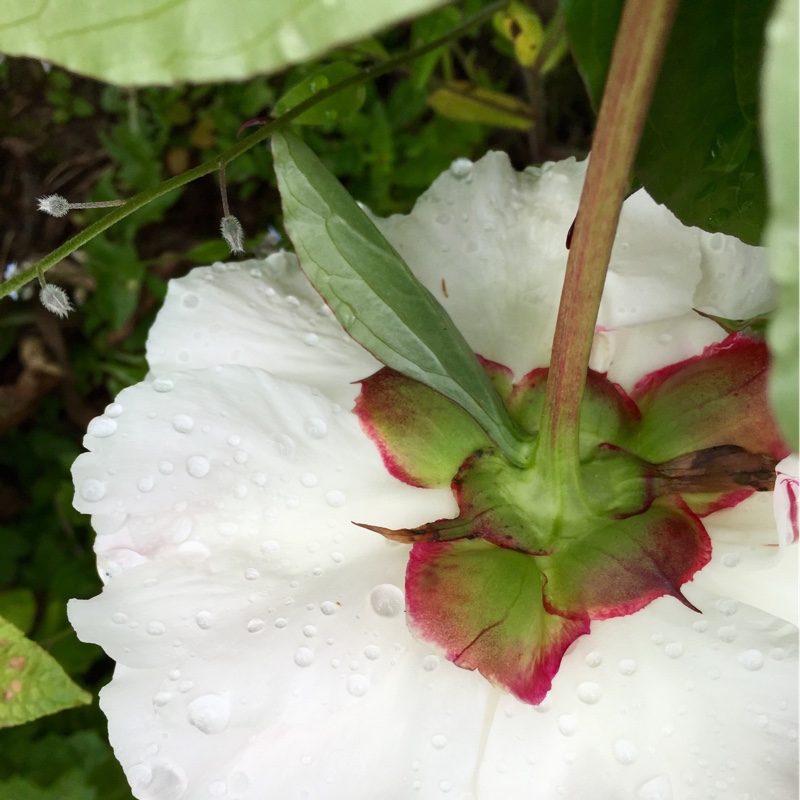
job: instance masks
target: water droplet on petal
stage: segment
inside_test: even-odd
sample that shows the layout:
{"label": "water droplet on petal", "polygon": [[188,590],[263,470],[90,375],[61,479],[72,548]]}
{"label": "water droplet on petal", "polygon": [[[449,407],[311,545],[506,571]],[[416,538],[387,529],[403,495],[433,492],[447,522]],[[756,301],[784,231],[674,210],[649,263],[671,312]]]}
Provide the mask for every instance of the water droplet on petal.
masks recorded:
{"label": "water droplet on petal", "polygon": [[473,162],[466,158],[457,158],[450,164],[450,172],[455,178],[460,179],[466,178],[472,172],[473,166]]}
{"label": "water droplet on petal", "polygon": [[370,685],[369,679],[364,675],[356,673],[349,676],[346,681],[346,689],[349,694],[355,697],[363,697],[369,691]]}
{"label": "water droplet on petal", "polygon": [[716,602],[717,609],[723,614],[727,616],[731,616],[737,612],[738,608],[738,603],[731,598],[722,598]]}
{"label": "water droplet on petal", "polygon": [[176,414],[172,420],[172,426],[177,432],[184,433],[188,433],[192,431],[194,426],[194,420],[188,414]]}
{"label": "water droplet on petal", "polygon": [[750,671],[757,671],[763,666],[764,662],[763,654],[759,651],[754,649],[750,649],[741,653],[738,658],[740,664],[746,669]]}
{"label": "water droplet on petal", "polygon": [[422,664],[424,670],[429,672],[434,671],[438,667],[439,663],[439,658],[435,655],[429,655],[424,657]]}
{"label": "water droplet on petal", "polygon": [[223,781],[212,781],[208,786],[208,791],[211,796],[215,797],[219,797],[224,796],[227,792],[227,784]]}
{"label": "water droplet on petal", "polygon": [[679,642],[670,642],[665,646],[664,651],[666,655],[670,658],[675,659],[680,658],[683,653],[683,645]]}
{"label": "water droplet on petal", "polygon": [[438,749],[442,749],[446,746],[448,741],[446,736],[441,734],[436,734],[431,739],[431,744],[434,748]]}
{"label": "water droplet on petal", "polygon": [[312,488],[317,485],[318,479],[315,474],[310,472],[306,472],[301,476],[300,480],[302,485],[307,488]]}
{"label": "water droplet on petal", "polygon": [[370,603],[375,613],[380,616],[389,618],[397,616],[404,610],[405,604],[404,594],[396,585],[386,583],[376,586],[372,591],[370,595]]}
{"label": "water droplet on petal", "polygon": [[172,380],[164,378],[158,378],[153,381],[152,386],[153,390],[160,393],[166,393],[172,391],[174,388],[174,384]]}
{"label": "water droplet on petal", "polygon": [[630,765],[637,759],[638,751],[634,744],[628,740],[624,739],[619,739],[614,742],[613,751],[615,759],[622,765]]}
{"label": "water droplet on petal", "polygon": [[258,632],[264,628],[265,624],[263,620],[259,618],[254,618],[249,620],[246,627],[248,632],[253,633]]}
{"label": "water droplet on petal", "polygon": [[118,612],[112,615],[111,619],[113,623],[118,625],[127,622],[128,618],[126,614],[121,612]]}
{"label": "water droplet on petal", "polygon": [[123,406],[118,403],[111,403],[106,407],[104,411],[105,415],[112,418],[116,418],[120,416],[123,412]]}
{"label": "water droplet on petal", "polygon": [[637,669],[637,665],[636,662],[630,659],[622,659],[618,664],[618,669],[621,674],[626,675],[631,675],[635,673]]}
{"label": "water droplet on petal", "polygon": [[274,627],[281,629],[288,627],[288,619],[280,617],[274,621]]}
{"label": "water droplet on petal", "polygon": [[332,615],[336,612],[337,608],[336,604],[331,601],[323,601],[320,606],[320,610],[323,614],[328,616]]}
{"label": "water droplet on petal", "polygon": [[364,648],[364,656],[369,660],[377,660],[380,658],[381,652],[379,647],[375,645],[369,645]]}
{"label": "water droplet on petal", "polygon": [[186,462],[186,470],[189,475],[196,478],[203,478],[210,472],[210,465],[207,459],[204,456],[196,455],[188,458]]}
{"label": "water droplet on petal", "polygon": [[151,768],[144,764],[135,764],[125,771],[126,776],[130,785],[134,792],[147,788],[152,781],[153,774]]}
{"label": "water droplet on petal", "polygon": [[202,732],[208,734],[216,734],[225,730],[228,725],[230,714],[230,707],[228,701],[222,696],[215,694],[207,694],[199,697],[189,703],[187,710],[187,718],[190,724]]}
{"label": "water droplet on petal", "polygon": [[197,294],[191,293],[187,293],[182,299],[181,303],[184,308],[188,309],[192,309],[197,308],[200,302],[200,299]]}
{"label": "water droplet on petal", "polygon": [[725,642],[732,642],[736,639],[737,635],[737,631],[736,627],[731,625],[732,626],[721,626],[717,631],[717,635],[719,639]]}
{"label": "water droplet on petal", "polygon": [[213,615],[208,611],[200,611],[196,616],[196,624],[202,629],[206,630],[212,627],[213,623]]}
{"label": "water droplet on petal", "polygon": [[577,729],[577,725],[575,719],[570,715],[563,715],[558,718],[557,727],[561,734],[568,737],[574,735]]}
{"label": "water droplet on petal", "polygon": [[344,506],[346,501],[345,495],[341,491],[333,490],[326,494],[326,503],[333,508],[340,508]]}
{"label": "water droplet on petal", "polygon": [[155,485],[155,478],[152,476],[146,476],[137,481],[137,487],[140,492],[145,493],[152,491]]}
{"label": "water droplet on petal", "polygon": [[303,635],[307,638],[312,638],[317,635],[317,628],[312,625],[305,625],[302,631]]}
{"label": "water droplet on petal", "polygon": [[581,682],[577,688],[577,694],[579,699],[586,704],[595,704],[600,700],[602,693],[599,685],[593,682]]}
{"label": "water droplet on petal", "polygon": [[154,636],[161,635],[166,632],[166,626],[162,622],[158,621],[152,621],[146,625],[146,629],[147,633]]}
{"label": "water droplet on petal", "polygon": [[107,488],[105,482],[92,478],[88,478],[83,481],[79,490],[80,497],[87,502],[97,502],[104,497]]}
{"label": "water droplet on petal", "polygon": [[97,438],[105,438],[113,435],[116,431],[118,426],[115,420],[105,416],[100,416],[91,420],[87,428],[87,433]]}
{"label": "water droplet on petal", "polygon": [[673,794],[670,780],[666,775],[661,775],[647,781],[638,788],[636,796],[637,800],[673,800]]}
{"label": "water droplet on petal", "polygon": [[158,463],[158,468],[160,473],[166,475],[170,475],[174,470],[174,466],[171,461],[164,460]]}
{"label": "water droplet on petal", "polygon": [[249,581],[256,580],[261,576],[258,570],[254,568],[247,568],[244,572],[245,579]]}
{"label": "water droplet on petal", "polygon": [[312,650],[306,647],[298,647],[294,655],[294,663],[301,667],[306,667],[310,666],[314,659],[314,654]]}
{"label": "water droplet on petal", "polygon": [[599,667],[602,663],[602,655],[596,651],[591,651],[585,658],[585,662],[589,667],[594,668]]}

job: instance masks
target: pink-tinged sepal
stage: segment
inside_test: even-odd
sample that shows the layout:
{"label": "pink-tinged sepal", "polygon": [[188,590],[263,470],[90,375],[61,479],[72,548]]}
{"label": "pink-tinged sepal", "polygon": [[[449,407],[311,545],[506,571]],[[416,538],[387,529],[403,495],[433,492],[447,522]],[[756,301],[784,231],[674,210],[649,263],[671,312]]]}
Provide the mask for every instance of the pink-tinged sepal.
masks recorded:
{"label": "pink-tinged sepal", "polygon": [[421,638],[440,647],[450,661],[463,668],[477,670],[493,683],[508,690],[523,702],[537,704],[545,698],[565,651],[574,640],[589,631],[589,616],[567,618],[548,613],[543,604],[544,578],[532,557],[477,540],[415,544],[411,551],[406,577],[406,601],[411,629]]}
{"label": "pink-tinged sepal", "polygon": [[435,391],[389,368],[385,368],[361,382],[361,391],[356,401],[355,410],[363,429],[376,445],[390,474],[410,485],[428,488],[448,486],[464,460],[473,452],[489,442],[485,433],[464,410]]}
{"label": "pink-tinged sepal", "polygon": [[669,595],[694,608],[681,594],[680,587],[710,561],[711,542],[701,521],[678,497],[657,499],[646,513],[619,520],[594,520],[585,525],[583,531],[575,531],[576,536],[565,540],[552,555],[537,558],[538,565],[547,578],[545,597],[547,607],[557,614],[572,615],[587,615],[592,619],[603,619],[631,614],[641,609],[658,597]]}

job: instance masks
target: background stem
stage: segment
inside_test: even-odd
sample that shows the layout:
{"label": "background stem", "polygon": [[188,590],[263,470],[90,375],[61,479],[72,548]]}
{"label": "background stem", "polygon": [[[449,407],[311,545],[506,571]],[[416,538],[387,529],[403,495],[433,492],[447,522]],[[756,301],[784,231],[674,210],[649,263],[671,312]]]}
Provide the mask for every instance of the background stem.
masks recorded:
{"label": "background stem", "polygon": [[580,409],[597,315],[622,203],[628,189],[631,170],[677,5],[677,0],[626,0],[614,47],[569,254],[554,340],[541,427],[538,456],[566,466],[569,474],[578,459]]}

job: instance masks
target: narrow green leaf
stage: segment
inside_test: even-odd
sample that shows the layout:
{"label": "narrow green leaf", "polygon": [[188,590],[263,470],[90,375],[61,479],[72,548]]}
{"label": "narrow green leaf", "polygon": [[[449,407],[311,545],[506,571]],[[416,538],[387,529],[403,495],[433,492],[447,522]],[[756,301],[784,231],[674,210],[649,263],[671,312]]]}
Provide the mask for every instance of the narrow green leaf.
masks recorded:
{"label": "narrow green leaf", "polygon": [[767,337],[773,361],[769,389],[775,414],[788,443],[797,451],[800,446],[798,407],[800,348],[798,341],[798,307],[800,271],[798,267],[798,225],[800,188],[799,184],[798,143],[798,0],[780,0],[776,12],[768,28],[768,41],[763,78],[764,96],[764,143],[769,178],[770,212],[766,234],[769,263],[773,275],[780,288],[778,308],[769,326]]}
{"label": "narrow green leaf", "polygon": [[423,13],[441,4],[440,0],[394,0],[390,3],[371,0],[305,0],[272,0],[265,2],[246,0],[165,2],[161,0],[132,0],[92,3],[81,0],[59,0],[51,3],[26,0],[4,0],[0,5],[0,53],[45,59],[79,73],[123,86],[170,84],[186,81],[199,82],[241,80],[256,74],[274,72],[287,65],[307,61],[337,45],[356,40],[400,20]]}
{"label": "narrow green leaf", "polygon": [[530,130],[534,124],[534,113],[532,108],[521,100],[501,92],[472,85],[465,81],[453,81],[431,94],[426,101],[439,115],[455,120],[523,130]]}
{"label": "narrow green leaf", "polygon": [[[277,102],[273,110],[273,116],[279,116],[321,91],[358,73],[358,69],[350,63],[339,61],[320,68],[293,87]],[[330,98],[319,103],[293,120],[294,123],[316,125],[332,122],[355,112],[363,105],[366,94],[364,85],[348,87]]]}
{"label": "narrow green leaf", "polygon": [[416,279],[410,270],[338,181],[303,142],[289,133],[273,136],[273,154],[284,213],[284,223],[306,275],[350,335],[384,364],[434,389],[464,408],[515,464],[525,463],[531,447],[509,416],[505,406],[466,341],[437,301]]}
{"label": "narrow green leaf", "polygon": [[0,616],[0,728],[19,725],[62,710],[91,703],[92,697],[75,684],[56,661],[36,643],[26,638],[20,630]]}

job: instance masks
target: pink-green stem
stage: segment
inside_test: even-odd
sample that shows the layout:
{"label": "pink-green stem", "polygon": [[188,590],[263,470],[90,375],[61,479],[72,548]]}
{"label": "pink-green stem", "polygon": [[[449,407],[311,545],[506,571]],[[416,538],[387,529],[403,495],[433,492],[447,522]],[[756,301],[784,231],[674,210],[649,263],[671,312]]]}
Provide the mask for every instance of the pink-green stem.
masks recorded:
{"label": "pink-green stem", "polygon": [[570,249],[555,334],[543,413],[537,460],[560,465],[560,475],[576,474],[578,456],[580,411],[597,315],[622,203],[629,186],[630,175],[650,100],[654,89],[678,0],[626,0],[616,39]]}

